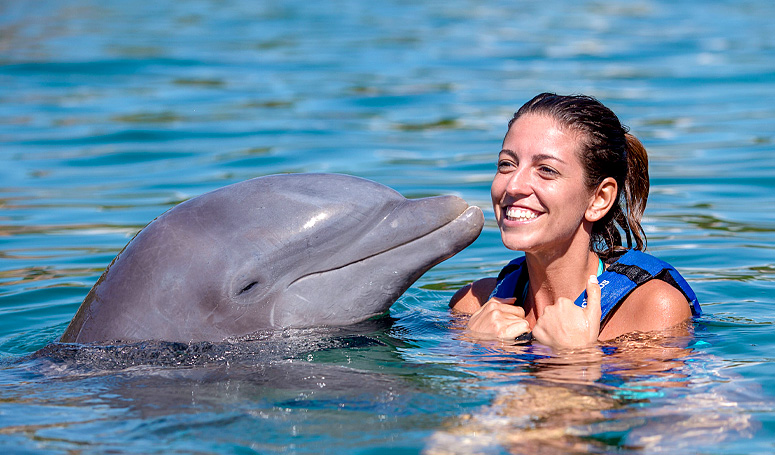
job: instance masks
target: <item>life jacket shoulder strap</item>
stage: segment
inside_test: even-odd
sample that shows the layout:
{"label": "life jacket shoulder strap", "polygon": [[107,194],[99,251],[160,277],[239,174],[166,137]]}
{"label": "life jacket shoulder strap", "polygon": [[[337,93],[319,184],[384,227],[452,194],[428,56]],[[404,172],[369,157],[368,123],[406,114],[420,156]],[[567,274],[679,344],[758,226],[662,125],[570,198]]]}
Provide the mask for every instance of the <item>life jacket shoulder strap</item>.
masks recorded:
{"label": "life jacket shoulder strap", "polygon": [[[523,266],[525,259],[524,255],[513,260],[501,270],[497,278],[497,283],[495,288],[491,293],[490,298],[496,297],[503,298],[510,298],[515,296],[517,289],[523,289],[527,280],[527,274],[523,270]],[[519,305],[521,302],[517,302]]]}
{"label": "life jacket shoulder strap", "polygon": [[[601,321],[606,321],[617,307],[638,287],[653,279],[658,279],[666,282],[682,292],[689,303],[694,316],[701,316],[701,309],[696,295],[689,285],[676,269],[666,262],[648,254],[635,250],[630,250],[609,266],[603,274],[598,278],[601,288]],[[586,306],[586,291],[574,302],[579,306]]]}

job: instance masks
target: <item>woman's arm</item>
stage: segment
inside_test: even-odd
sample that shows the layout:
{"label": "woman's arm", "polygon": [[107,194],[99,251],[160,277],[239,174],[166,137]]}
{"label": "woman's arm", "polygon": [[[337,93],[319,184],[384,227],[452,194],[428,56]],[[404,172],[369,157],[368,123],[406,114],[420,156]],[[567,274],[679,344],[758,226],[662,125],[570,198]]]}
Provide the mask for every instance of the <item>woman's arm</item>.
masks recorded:
{"label": "woman's arm", "polygon": [[460,289],[454,294],[449,303],[449,307],[455,311],[467,314],[472,314],[479,310],[489,299],[489,297],[495,287],[497,282],[496,278],[483,278],[465,286]]}

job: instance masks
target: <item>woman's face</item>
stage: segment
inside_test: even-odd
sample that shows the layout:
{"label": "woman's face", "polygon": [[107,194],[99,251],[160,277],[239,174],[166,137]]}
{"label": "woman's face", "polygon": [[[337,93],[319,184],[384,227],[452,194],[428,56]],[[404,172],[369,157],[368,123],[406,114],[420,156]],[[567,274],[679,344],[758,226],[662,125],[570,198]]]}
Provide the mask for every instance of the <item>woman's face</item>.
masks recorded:
{"label": "woman's face", "polygon": [[533,114],[526,114],[517,119],[512,125],[505,138],[498,160],[498,169],[492,183],[491,193],[496,219],[500,228],[504,245],[510,249],[531,252],[549,251],[559,254],[567,250],[573,242],[589,242],[589,234],[584,232],[585,213],[592,200],[592,192],[584,185],[584,171],[579,158],[581,133],[562,127],[551,117]]}

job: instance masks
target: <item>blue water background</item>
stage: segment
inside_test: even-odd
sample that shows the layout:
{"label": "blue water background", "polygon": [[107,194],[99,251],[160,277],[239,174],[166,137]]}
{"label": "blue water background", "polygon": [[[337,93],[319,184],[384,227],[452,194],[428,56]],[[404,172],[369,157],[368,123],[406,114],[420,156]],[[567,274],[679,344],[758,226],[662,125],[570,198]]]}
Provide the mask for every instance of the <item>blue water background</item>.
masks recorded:
{"label": "blue water background", "polygon": [[[0,446],[5,453],[364,453],[536,453],[536,447],[549,447],[549,453],[770,453],[775,450],[775,114],[775,3],[768,1],[400,1],[153,1],[0,1],[0,423]],[[283,357],[253,370],[206,379],[183,367],[53,376],[26,356],[56,340],[101,272],[137,230],[174,204],[227,184],[266,174],[321,171],[354,174],[391,186],[409,198],[453,193],[482,208],[488,220],[482,236],[466,251],[428,272],[391,309],[392,323],[363,335],[338,337],[336,346]],[[580,385],[540,376],[536,359],[518,350],[466,341],[445,305],[455,288],[473,279],[494,274],[514,255],[501,245],[489,200],[489,185],[507,121],[517,107],[540,91],[593,94],[612,108],[649,149],[652,189],[645,222],[651,252],[679,267],[697,292],[706,314],[694,324],[695,338],[686,341],[678,366],[651,359],[673,384],[662,388],[659,375],[640,374],[629,382],[610,360],[601,379]],[[521,417],[499,411],[498,404],[527,390],[613,400],[614,404],[576,420],[536,411]],[[262,379],[277,373],[294,383],[281,389]],[[538,427],[560,431],[520,440]],[[479,422],[479,431],[465,431],[466,422]],[[284,371],[283,362],[307,363]],[[560,358],[557,363],[573,366],[573,358]]]}

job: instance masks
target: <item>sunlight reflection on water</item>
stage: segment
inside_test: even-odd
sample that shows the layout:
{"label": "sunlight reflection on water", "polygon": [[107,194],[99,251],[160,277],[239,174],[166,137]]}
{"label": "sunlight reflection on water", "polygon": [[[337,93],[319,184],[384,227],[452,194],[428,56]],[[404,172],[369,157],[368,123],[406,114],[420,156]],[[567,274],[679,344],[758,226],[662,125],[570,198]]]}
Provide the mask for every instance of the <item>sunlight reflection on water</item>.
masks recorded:
{"label": "sunlight reflection on water", "polygon": [[[70,0],[62,2],[8,2],[0,6],[0,356],[0,445],[33,453],[83,452],[206,453],[245,451],[311,453],[325,446],[338,453],[407,452],[568,453],[591,451],[602,453],[769,453],[773,439],[772,360],[775,176],[773,2],[566,2],[552,6],[531,2],[320,2],[155,2],[145,4]],[[179,202],[230,183],[277,172],[321,172],[349,173],[387,184],[410,198],[453,193],[484,209],[488,221],[480,238],[468,249],[425,274],[391,309],[391,319],[357,334],[307,337],[301,348],[266,342],[270,355],[173,368],[139,362],[61,376],[71,358],[42,360],[25,357],[58,338],[88,290],[122,247],[145,224]],[[613,108],[650,150],[652,190],[645,221],[651,251],[679,268],[695,288],[705,311],[691,340],[623,339],[613,352],[596,361],[465,340],[445,305],[455,288],[477,277],[493,275],[510,259],[492,219],[489,185],[507,120],[521,103],[543,90],[595,95]]]}

